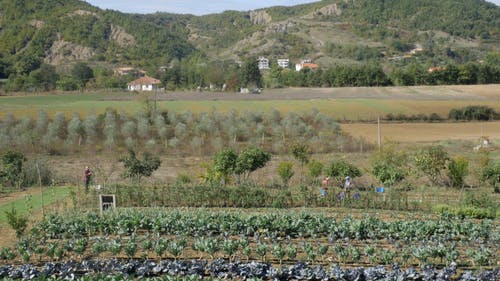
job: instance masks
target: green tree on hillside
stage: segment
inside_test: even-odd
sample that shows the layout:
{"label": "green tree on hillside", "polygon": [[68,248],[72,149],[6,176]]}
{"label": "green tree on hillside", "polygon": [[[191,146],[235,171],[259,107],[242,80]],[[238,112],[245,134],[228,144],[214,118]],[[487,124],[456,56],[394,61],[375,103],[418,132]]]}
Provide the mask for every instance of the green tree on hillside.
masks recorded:
{"label": "green tree on hillside", "polygon": [[54,90],[56,87],[56,83],[60,76],[56,72],[56,70],[54,66],[46,64],[42,64],[40,68],[31,72],[29,76],[29,81],[31,85],[35,90],[46,91]]}
{"label": "green tree on hillside", "polygon": [[9,66],[4,60],[0,53],[0,79],[4,79],[8,77],[8,72]]}
{"label": "green tree on hillside", "polygon": [[258,67],[258,63],[256,59],[254,58],[250,58],[245,61],[242,66],[240,70],[240,85],[241,87],[252,88],[261,88],[262,86],[262,76]]}
{"label": "green tree on hillside", "polygon": [[83,88],[89,81],[91,79],[94,77],[92,68],[89,67],[86,63],[82,62],[78,62],[73,65],[71,71],[71,75],[74,80],[77,81],[79,88]]}

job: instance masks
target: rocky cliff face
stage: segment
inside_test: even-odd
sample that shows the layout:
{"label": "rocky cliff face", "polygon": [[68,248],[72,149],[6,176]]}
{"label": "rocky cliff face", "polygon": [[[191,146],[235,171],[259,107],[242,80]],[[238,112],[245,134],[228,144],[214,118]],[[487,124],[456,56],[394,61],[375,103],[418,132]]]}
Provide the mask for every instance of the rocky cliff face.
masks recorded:
{"label": "rocky cliff face", "polygon": [[115,41],[119,45],[122,47],[127,47],[135,45],[136,42],[134,36],[133,36],[126,32],[124,28],[115,25],[111,25],[111,34],[110,38]]}
{"label": "rocky cliff face", "polygon": [[262,24],[264,25],[269,23],[272,21],[272,17],[264,10],[260,10],[256,11],[251,11],[249,15],[250,15],[250,18],[253,24],[257,24],[258,25]]}
{"label": "rocky cliff face", "polygon": [[94,56],[95,52],[93,49],[62,40],[58,40],[53,43],[51,48],[47,51],[45,59],[45,63],[57,65],[76,61],[87,60]]}
{"label": "rocky cliff face", "polygon": [[341,16],[342,14],[342,10],[339,8],[338,8],[337,4],[333,4],[324,7],[302,17],[305,19],[313,19],[318,18],[324,16],[333,16],[331,15],[337,16]]}

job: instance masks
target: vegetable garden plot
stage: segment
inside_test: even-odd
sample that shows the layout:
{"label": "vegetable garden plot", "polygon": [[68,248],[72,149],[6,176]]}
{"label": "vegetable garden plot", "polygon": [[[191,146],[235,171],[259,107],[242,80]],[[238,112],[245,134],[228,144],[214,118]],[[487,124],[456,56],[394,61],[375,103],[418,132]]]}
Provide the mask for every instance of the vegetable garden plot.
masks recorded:
{"label": "vegetable garden plot", "polygon": [[15,262],[43,262],[72,260],[79,261],[116,258],[123,259],[186,260],[206,260],[224,259],[230,262],[238,260],[268,262],[274,265],[294,264],[298,261],[305,261],[312,265],[326,266],[336,264],[353,267],[363,266],[399,264],[405,268],[430,264],[441,268],[455,261],[460,269],[482,267],[495,269],[498,265],[498,244],[500,237],[500,230],[493,220],[473,221],[442,219],[438,220],[417,219],[386,221],[368,216],[361,219],[346,217],[341,220],[315,213],[273,213],[211,212],[206,210],[186,211],[175,211],[164,209],[121,209],[101,216],[96,213],[73,215],[50,215],[31,230],[30,234],[19,241],[16,249],[6,248],[1,249],[0,256],[4,263]]}
{"label": "vegetable garden plot", "polygon": [[371,267],[342,268],[337,265],[329,266],[313,266],[300,262],[293,265],[278,267],[265,263],[252,262],[246,263],[237,261],[232,263],[219,259],[208,262],[204,260],[178,261],[166,261],[156,262],[148,260],[138,260],[120,261],[112,258],[111,260],[91,260],[78,263],[72,261],[57,263],[47,263],[39,267],[28,264],[16,267],[8,265],[0,268],[0,278],[31,280],[137,280],[186,280],[210,279],[237,280],[387,280],[475,280],[494,281],[500,279],[500,270],[482,270],[477,272],[467,271],[459,272],[454,263],[442,269],[437,269],[431,266],[426,266],[421,269],[410,268],[402,269],[393,264],[390,268],[381,266]]}

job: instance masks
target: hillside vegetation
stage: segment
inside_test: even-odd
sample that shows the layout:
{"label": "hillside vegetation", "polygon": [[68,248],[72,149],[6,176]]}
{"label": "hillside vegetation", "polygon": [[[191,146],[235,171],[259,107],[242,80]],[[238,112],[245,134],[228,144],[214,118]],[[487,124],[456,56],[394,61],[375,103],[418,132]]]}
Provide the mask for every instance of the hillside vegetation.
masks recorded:
{"label": "hillside vegetation", "polygon": [[[498,83],[499,72],[500,8],[483,0],[449,0],[439,1],[327,0],[291,7],[274,7],[245,12],[231,11],[201,16],[158,13],[146,15],[121,13],[116,11],[98,9],[83,1],[71,0],[46,1],[0,0],[0,79],[4,79],[4,89],[11,91],[73,90],[80,88],[122,88],[136,76],[119,77],[113,76],[113,70],[120,66],[131,66],[145,71],[150,75],[161,79],[163,85],[166,89],[220,87],[225,83],[229,91],[248,86],[249,79],[239,70],[238,62],[247,62],[259,56],[269,57],[271,70],[263,72],[264,80],[254,86],[262,87],[303,86],[349,86]],[[319,64],[321,73],[283,73],[276,65],[277,58],[290,58],[290,67],[304,59],[310,59]],[[71,71],[76,63],[84,63],[92,69],[92,75],[82,80],[80,71]],[[443,72],[430,75],[426,70],[431,67],[440,67]],[[352,77],[362,77],[354,81]]]}

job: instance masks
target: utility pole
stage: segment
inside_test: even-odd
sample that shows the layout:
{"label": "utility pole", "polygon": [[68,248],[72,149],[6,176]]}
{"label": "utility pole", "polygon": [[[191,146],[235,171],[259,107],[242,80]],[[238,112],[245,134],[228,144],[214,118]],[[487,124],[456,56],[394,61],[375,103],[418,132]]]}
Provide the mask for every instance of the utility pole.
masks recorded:
{"label": "utility pole", "polygon": [[381,132],[380,121],[380,117],[379,114],[377,119],[378,129],[378,143],[379,153],[381,150]]}

